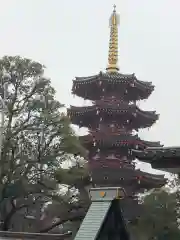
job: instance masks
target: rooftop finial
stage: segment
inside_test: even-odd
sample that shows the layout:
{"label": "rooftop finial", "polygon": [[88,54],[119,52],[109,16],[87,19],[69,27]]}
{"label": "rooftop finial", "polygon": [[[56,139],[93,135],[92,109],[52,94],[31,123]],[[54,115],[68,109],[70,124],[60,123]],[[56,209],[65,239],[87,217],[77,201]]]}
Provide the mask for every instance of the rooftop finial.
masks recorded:
{"label": "rooftop finial", "polygon": [[116,12],[116,5],[114,3],[113,8],[114,8],[113,12]]}
{"label": "rooftop finial", "polygon": [[116,4],[115,6],[114,4],[113,9],[114,7],[113,12],[110,18],[109,24],[110,26],[110,35],[109,46],[108,63],[108,67],[105,69],[109,72],[117,72],[119,69],[117,63],[118,65],[118,30],[119,20],[119,16],[116,12]]}

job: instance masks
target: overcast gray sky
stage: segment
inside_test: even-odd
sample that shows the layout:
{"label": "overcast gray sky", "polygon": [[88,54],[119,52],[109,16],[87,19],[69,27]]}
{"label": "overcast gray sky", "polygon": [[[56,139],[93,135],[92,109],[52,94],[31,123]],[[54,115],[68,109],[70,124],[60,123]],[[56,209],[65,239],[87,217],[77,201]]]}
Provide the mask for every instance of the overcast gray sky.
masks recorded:
{"label": "overcast gray sky", "polygon": [[108,26],[113,4],[117,4],[117,12],[119,12],[121,17],[121,22],[119,32],[119,63],[121,72],[128,73],[135,73],[139,80],[152,81],[156,87],[155,91],[150,98],[141,104],[142,108],[148,110],[156,110],[160,115],[160,121],[148,131],[144,131],[140,134],[144,139],[157,141],[159,140],[166,145],[180,145],[180,108],[175,104],[179,104],[180,100],[179,91],[180,93],[180,41],[180,2],[176,0],[98,0],[75,0],[0,0],[1,11],[0,18],[0,56],[7,55],[19,55],[39,61],[47,66],[47,75],[52,78],[52,83],[57,91],[57,98],[62,102],[67,104],[83,104],[82,100],[75,98],[74,100],[71,96],[72,79],[76,76],[86,76],[95,74],[106,68],[107,62],[109,34],[109,30]]}

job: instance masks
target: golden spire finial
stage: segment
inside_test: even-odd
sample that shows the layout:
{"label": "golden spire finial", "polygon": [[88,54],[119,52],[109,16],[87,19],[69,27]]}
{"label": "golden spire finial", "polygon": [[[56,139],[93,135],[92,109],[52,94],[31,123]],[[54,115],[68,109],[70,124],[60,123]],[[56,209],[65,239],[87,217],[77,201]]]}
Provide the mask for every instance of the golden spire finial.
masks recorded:
{"label": "golden spire finial", "polygon": [[108,63],[108,67],[105,69],[109,72],[117,72],[119,70],[118,65],[118,30],[119,20],[119,16],[116,12],[116,5],[113,6],[114,9],[112,15],[111,15],[109,23],[110,27],[110,35],[109,46]]}

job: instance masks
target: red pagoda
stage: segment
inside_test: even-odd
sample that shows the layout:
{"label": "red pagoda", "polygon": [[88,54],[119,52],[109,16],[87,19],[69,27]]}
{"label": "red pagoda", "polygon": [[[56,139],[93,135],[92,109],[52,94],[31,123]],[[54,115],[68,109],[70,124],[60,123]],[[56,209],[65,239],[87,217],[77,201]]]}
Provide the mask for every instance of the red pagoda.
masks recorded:
{"label": "red pagoda", "polygon": [[77,77],[73,82],[72,93],[85,99],[92,101],[92,105],[83,107],[71,106],[68,110],[68,114],[71,119],[72,123],[81,127],[87,127],[89,130],[89,134],[79,138],[89,153],[88,159],[89,165],[89,170],[93,186],[119,186],[124,187],[128,196],[132,196],[142,190],[161,187],[167,182],[163,175],[156,175],[143,172],[135,169],[133,149],[139,150],[143,150],[149,147],[161,147],[160,142],[155,142],[145,141],[139,138],[137,134],[138,129],[140,129],[152,126],[158,119],[159,115],[154,111],[143,111],[136,105],[137,101],[147,99],[153,91],[154,87],[151,82],[146,82],[138,80],[134,74],[123,74],[119,72],[118,61],[118,32],[119,19],[115,7],[110,19],[110,35],[109,48],[108,65],[105,72],[101,72],[96,75],[85,77]]}

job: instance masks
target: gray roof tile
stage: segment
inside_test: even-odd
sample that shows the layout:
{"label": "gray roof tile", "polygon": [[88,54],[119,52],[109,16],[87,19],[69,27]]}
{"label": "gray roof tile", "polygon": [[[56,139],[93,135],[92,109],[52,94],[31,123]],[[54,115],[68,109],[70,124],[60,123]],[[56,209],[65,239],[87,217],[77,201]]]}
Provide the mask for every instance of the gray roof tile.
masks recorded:
{"label": "gray roof tile", "polygon": [[90,207],[88,212],[85,217],[83,222],[74,240],[95,240],[97,236],[105,218],[111,205],[111,202],[107,201],[109,202],[93,202]]}

